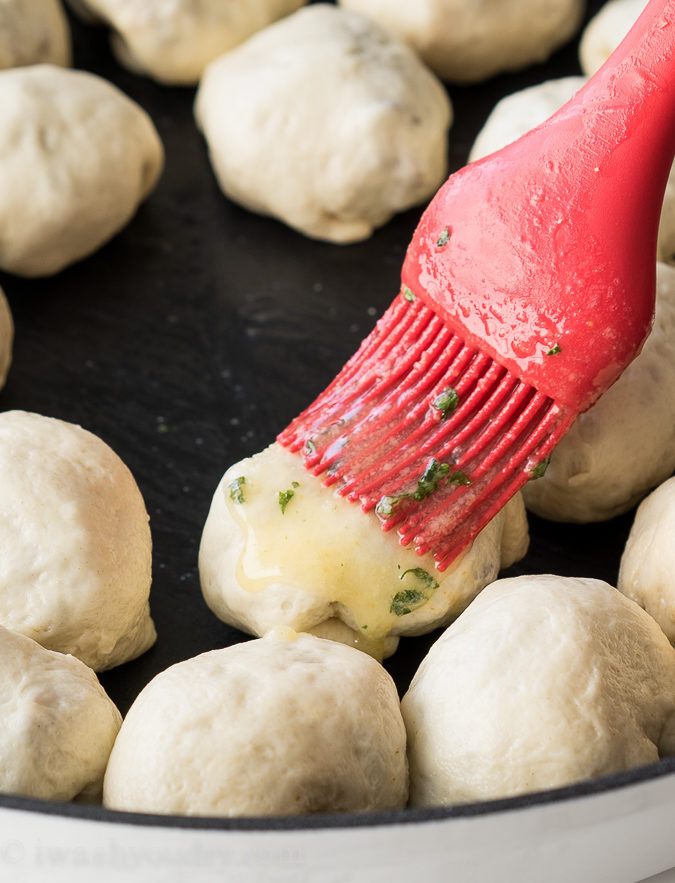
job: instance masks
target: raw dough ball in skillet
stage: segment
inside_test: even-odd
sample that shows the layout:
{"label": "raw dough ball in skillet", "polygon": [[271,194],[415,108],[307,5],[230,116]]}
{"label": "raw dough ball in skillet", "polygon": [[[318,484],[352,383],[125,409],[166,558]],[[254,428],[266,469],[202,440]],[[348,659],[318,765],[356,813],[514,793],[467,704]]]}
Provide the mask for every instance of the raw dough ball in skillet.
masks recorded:
{"label": "raw dough ball in skillet", "polygon": [[156,635],[148,604],[151,576],[151,537],[144,503],[133,476],[117,455],[99,438],[78,426],[44,416],[18,411],[0,413],[0,624],[30,637],[47,648],[75,655],[97,671],[107,669],[140,655],[154,643]]}
{"label": "raw dough ball in skillet", "polygon": [[325,4],[312,5],[263,30],[241,46],[211,63],[204,73],[195,104],[196,119],[207,140],[214,169],[225,195],[254,211],[273,216],[309,236],[340,243],[363,240],[397,212],[427,200],[444,180],[447,162],[447,134],[452,112],[444,87],[407,47],[403,46],[365,18]]}
{"label": "raw dough ball in skillet", "polygon": [[[601,9],[587,26],[583,33],[579,52],[582,69],[589,76],[601,66],[618,45],[644,9],[647,0],[610,0]],[[659,230],[659,255],[660,259],[671,263],[675,262],[675,164],[667,182]]]}
{"label": "raw dough ball in skillet", "polygon": [[[469,159],[474,161],[495,151],[518,138],[530,129],[543,122],[573,96],[586,81],[584,77],[573,76],[543,82],[508,95],[496,104],[472,146]],[[658,259],[669,262],[675,261],[675,164],[667,182],[658,235]]]}
{"label": "raw dough ball in skillet", "polygon": [[665,264],[657,264],[656,312],[653,328],[639,355],[593,407],[579,416],[568,433],[557,446],[544,476],[528,483],[522,491],[530,511],[549,519],[582,523],[605,520],[629,510],[653,488],[670,476],[675,468],[675,290],[675,267]]}
{"label": "raw dough ball in skillet", "polygon": [[111,756],[104,783],[104,803],[110,808],[148,812],[229,816],[254,815],[292,815],[317,812],[344,812],[401,808],[407,801],[407,772],[404,729],[395,685],[386,671],[370,657],[341,644],[281,628],[260,639],[213,651],[177,664],[155,677],[136,699],[125,720]]}
{"label": "raw dough ball in skillet", "polygon": [[146,74],[163,83],[190,85],[197,83],[205,67],[212,59],[234,47],[265,26],[293,12],[308,0],[181,0],[75,0],[70,0],[71,5],[86,19],[105,22],[114,29],[111,40],[113,50],[120,62],[133,71]]}
{"label": "raw dough ball in skillet", "polygon": [[59,0],[1,0],[0,5],[0,69],[43,63],[67,66],[71,63],[71,51],[70,34],[66,16]]}
{"label": "raw dough ball in skillet", "polygon": [[38,65],[0,72],[0,234],[0,269],[23,276],[50,275],[99,248],[126,224],[155,185],[163,164],[163,148],[152,123],[143,110],[108,82],[91,74],[48,65]]}
{"label": "raw dough ball in skillet", "polygon": [[35,798],[66,801],[75,798],[86,800],[100,800],[104,774],[110,752],[121,723],[121,716],[101,686],[92,670],[74,657],[47,650],[28,638],[0,626],[0,704],[2,708],[2,734],[0,738],[0,791]]}
{"label": "raw dough ball in skillet", "polygon": [[619,589],[646,610],[659,624],[673,645],[675,642],[675,478],[671,478],[662,484],[640,504],[622,557],[618,583]]}
{"label": "raw dough ball in skillet", "polygon": [[4,385],[11,364],[14,329],[11,312],[3,291],[0,288],[0,389]]}
{"label": "raw dough ball in skillet", "polygon": [[439,76],[449,81],[467,83],[480,81],[498,73],[520,69],[547,60],[554,50],[568,41],[580,26],[586,0],[451,0],[339,0],[342,6],[369,16],[399,38],[410,44]]}
{"label": "raw dough ball in skillet", "polygon": [[579,58],[582,70],[588,76],[592,75],[607,59],[618,45],[645,8],[647,0],[608,0],[586,26],[582,34],[579,46]]}
{"label": "raw dough ball in skillet", "polygon": [[[202,536],[199,559],[201,585],[207,604],[221,620],[259,636],[280,625],[353,644],[378,658],[394,653],[400,636],[423,634],[449,623],[498,572],[521,558],[528,548],[528,529],[521,496],[517,495],[482,531],[470,548],[443,572],[437,572],[432,555],[421,556],[401,546],[395,531],[382,532],[378,518],[340,497],[305,469],[301,457],[276,444],[228,469],[216,490]],[[282,513],[278,493],[293,493]],[[243,501],[237,503],[239,485]]]}
{"label": "raw dough ball in skillet", "polygon": [[469,156],[470,163],[498,150],[516,140],[528,131],[546,120],[575,94],[587,82],[584,76],[569,76],[542,82],[507,95],[496,103],[473,143]]}
{"label": "raw dough ball in skillet", "polygon": [[408,735],[411,805],[434,805],[499,798],[551,788],[649,763],[675,752],[675,652],[654,620],[640,607],[600,580],[539,575],[500,580],[487,587],[430,649],[401,704]]}

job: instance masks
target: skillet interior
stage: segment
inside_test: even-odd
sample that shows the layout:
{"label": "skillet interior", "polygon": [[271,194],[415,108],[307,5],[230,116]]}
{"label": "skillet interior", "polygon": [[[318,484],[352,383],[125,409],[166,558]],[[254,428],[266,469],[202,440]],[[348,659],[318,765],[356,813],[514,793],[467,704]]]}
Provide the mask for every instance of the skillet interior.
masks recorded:
{"label": "skillet interior", "polygon": [[[139,659],[100,676],[123,713],[143,686],[158,672],[179,660],[247,638],[215,619],[201,599],[196,563],[200,534],[215,487],[226,465],[263,448],[329,382],[397,292],[400,266],[420,210],[403,213],[361,245],[337,246],[311,241],[272,220],[250,214],[222,198],[208,164],[205,145],[192,120],[193,89],[165,88],[120,68],[110,54],[105,30],[87,27],[72,18],[76,66],[98,73],[115,83],[150,112],[164,142],[168,161],[158,188],[122,233],[95,255],[52,278],[28,281],[0,274],[16,323],[14,362],[6,388],[0,394],[0,409],[22,408],[79,423],[99,435],[115,449],[135,474],[150,513],[154,547],[154,572],[151,605],[159,636],[156,646]],[[581,526],[551,524],[531,516],[531,552],[505,575],[539,572],[598,577],[615,584],[621,551],[632,520],[632,513],[604,524]],[[559,800],[673,773],[675,761],[665,760],[648,767],[559,790],[495,803],[371,815],[264,820],[189,820],[163,817],[152,820],[160,825],[281,828],[375,824],[472,815]],[[574,42],[544,64],[473,87],[450,88],[456,119],[450,134],[451,169],[460,167],[489,110],[501,96],[541,80],[579,72]],[[386,664],[402,693],[436,634],[404,641]],[[0,806],[79,817],[149,821],[104,810],[0,796]],[[601,6],[601,0],[590,0],[587,19]]]}

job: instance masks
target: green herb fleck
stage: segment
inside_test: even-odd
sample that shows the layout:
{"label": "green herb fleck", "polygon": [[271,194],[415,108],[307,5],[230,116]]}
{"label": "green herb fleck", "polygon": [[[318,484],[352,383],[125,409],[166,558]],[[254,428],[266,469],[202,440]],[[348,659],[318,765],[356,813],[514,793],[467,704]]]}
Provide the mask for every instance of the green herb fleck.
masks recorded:
{"label": "green herb fleck", "polygon": [[246,482],[245,476],[241,476],[233,480],[229,485],[230,497],[233,502],[240,504],[245,502],[244,492],[243,487]]}
{"label": "green herb fleck", "polygon": [[412,499],[419,502],[434,493],[443,482],[459,485],[471,485],[471,480],[462,470],[450,474],[450,465],[446,463],[440,463],[433,457],[429,462],[423,474],[418,480],[416,491],[394,495],[385,495],[381,497],[375,508],[376,514],[383,518],[391,517],[399,505],[406,499]]}
{"label": "green herb fleck", "polygon": [[441,412],[441,420],[443,420],[455,411],[459,403],[459,397],[456,391],[452,388],[447,388],[440,393],[432,402],[432,407]]}
{"label": "green herb fleck", "polygon": [[446,227],[441,234],[436,243],[437,248],[441,248],[445,246],[449,240],[450,232],[448,227]]}
{"label": "green herb fleck", "polygon": [[448,484],[452,484],[456,485],[467,486],[471,485],[472,482],[470,477],[463,471],[459,470],[449,475],[447,480]]}
{"label": "green herb fleck", "polygon": [[399,577],[401,581],[405,576],[410,573],[414,575],[419,580],[431,591],[435,590],[439,585],[432,575],[422,568],[411,568],[404,571]]}
{"label": "green herb fleck", "polygon": [[392,599],[390,607],[390,611],[397,616],[407,615],[427,601],[427,597],[424,592],[414,589],[405,589],[396,593]]}
{"label": "green herb fleck", "polygon": [[551,457],[549,456],[530,469],[530,480],[541,478],[545,473],[547,469],[550,462]]}
{"label": "green herb fleck", "polygon": [[[281,509],[282,514],[285,514],[286,509],[290,501],[294,496],[294,490],[288,489],[287,491],[278,491],[278,502]],[[293,486],[296,487],[298,486],[298,482],[293,482]]]}
{"label": "green herb fleck", "polygon": [[299,487],[299,482],[297,481],[292,481],[291,485],[292,485],[293,488],[295,488]]}
{"label": "green herb fleck", "polygon": [[546,351],[545,355],[549,356],[557,354],[561,352],[561,348],[557,342],[547,351]]}
{"label": "green herb fleck", "polygon": [[418,485],[417,490],[411,495],[415,500],[420,501],[429,496],[436,491],[438,487],[450,471],[450,465],[446,463],[440,463],[433,457],[429,462],[423,474],[418,480]]}
{"label": "green herb fleck", "polygon": [[364,630],[367,630],[368,629],[368,625],[366,624],[367,625],[363,625],[360,627]]}
{"label": "green herb fleck", "polygon": [[316,445],[312,439],[307,439],[305,442],[305,452],[309,455],[313,455],[316,451]]}
{"label": "green herb fleck", "polygon": [[404,571],[398,578],[402,581],[409,573],[421,584],[417,587],[402,589],[393,596],[390,607],[390,611],[399,617],[408,614],[428,601],[431,594],[439,585],[432,575],[422,568],[411,568]]}
{"label": "green herb fleck", "polygon": [[393,515],[396,507],[405,499],[410,497],[412,495],[403,493],[405,494],[393,495],[384,495],[378,502],[375,508],[376,514],[382,517],[389,517]]}
{"label": "green herb fleck", "polygon": [[413,303],[416,299],[413,291],[407,286],[403,285],[402,288],[402,294],[405,300],[409,303]]}

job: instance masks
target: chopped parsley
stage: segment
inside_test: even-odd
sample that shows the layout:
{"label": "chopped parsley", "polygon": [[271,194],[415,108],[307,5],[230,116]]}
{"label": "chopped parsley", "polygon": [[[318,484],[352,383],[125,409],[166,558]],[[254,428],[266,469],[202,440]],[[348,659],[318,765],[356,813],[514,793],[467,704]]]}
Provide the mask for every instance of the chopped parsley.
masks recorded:
{"label": "chopped parsley", "polygon": [[408,303],[412,303],[416,300],[415,295],[411,289],[407,286],[403,284],[401,291],[404,298]]}
{"label": "chopped parsley", "polygon": [[244,491],[244,486],[246,482],[245,476],[240,476],[229,484],[230,497],[233,502],[241,504],[245,502]]}
{"label": "chopped parsley", "polygon": [[455,411],[459,403],[459,397],[457,393],[454,389],[449,387],[438,394],[432,403],[432,407],[442,413],[440,419],[443,420]]}
{"label": "chopped parsley", "polygon": [[450,231],[448,227],[446,227],[441,234],[437,240],[436,245],[439,249],[445,246],[449,240],[450,235]]}
{"label": "chopped parsley", "polygon": [[305,444],[305,451],[307,455],[313,455],[316,451],[316,446],[313,440],[311,439],[306,439]]}
{"label": "chopped parsley", "polygon": [[443,480],[448,474],[450,470],[450,465],[446,463],[440,463],[433,457],[429,462],[423,474],[418,480],[418,486],[416,490],[412,495],[415,500],[420,501],[434,493]]}
{"label": "chopped parsley", "polygon": [[464,486],[469,486],[472,482],[470,477],[464,472],[459,470],[448,476],[447,483]]}
{"label": "chopped parsley", "polygon": [[382,517],[389,517],[393,515],[396,507],[403,500],[409,497],[409,494],[401,494],[397,495],[384,495],[378,502],[375,508],[376,514]]}
{"label": "chopped parsley", "polygon": [[438,588],[438,583],[429,572],[422,568],[418,567],[416,568],[411,568],[406,570],[400,575],[399,579],[402,581],[407,574],[412,574],[424,584],[424,585],[431,590]]}
{"label": "chopped parsley", "polygon": [[281,513],[285,514],[286,509],[290,501],[294,496],[294,489],[299,487],[299,482],[295,481],[291,483],[293,489],[289,489],[285,491],[278,491],[278,502],[281,509]]}
{"label": "chopped parsley", "polygon": [[405,589],[396,593],[392,599],[390,607],[390,611],[397,616],[402,616],[410,613],[428,600],[424,592],[414,589]]}
{"label": "chopped parsley", "polygon": [[435,492],[440,485],[444,483],[467,486],[471,484],[471,480],[467,474],[461,471],[450,473],[450,465],[446,463],[440,463],[433,457],[429,462],[423,474],[418,480],[416,491],[394,495],[383,495],[375,507],[376,514],[384,518],[391,517],[400,503],[407,499],[411,499],[420,502]]}
{"label": "chopped parsley", "polygon": [[536,465],[530,469],[530,480],[541,478],[545,473],[552,457],[548,456]]}
{"label": "chopped parsley", "polygon": [[553,346],[549,347],[551,348],[545,352],[545,355],[549,356],[557,354],[561,352],[561,348],[559,344],[556,342]]}
{"label": "chopped parsley", "polygon": [[439,585],[432,575],[421,567],[406,569],[399,577],[400,581],[411,575],[417,581],[418,585],[405,588],[395,593],[390,604],[390,611],[397,616],[407,615],[428,601],[432,593]]}

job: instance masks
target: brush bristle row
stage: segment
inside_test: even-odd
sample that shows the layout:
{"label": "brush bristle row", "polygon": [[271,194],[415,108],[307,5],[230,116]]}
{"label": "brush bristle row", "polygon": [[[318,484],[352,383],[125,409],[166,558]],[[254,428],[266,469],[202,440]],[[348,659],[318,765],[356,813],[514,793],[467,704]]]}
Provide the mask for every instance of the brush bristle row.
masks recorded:
{"label": "brush bristle row", "polygon": [[281,444],[303,455],[306,466],[366,511],[376,510],[384,529],[397,528],[403,545],[413,545],[420,554],[431,552],[443,570],[524,483],[544,470],[547,456],[571,423],[564,410],[481,352],[466,346],[430,309],[417,299],[409,301],[405,292],[398,297],[357,352],[319,398],[278,437]]}

